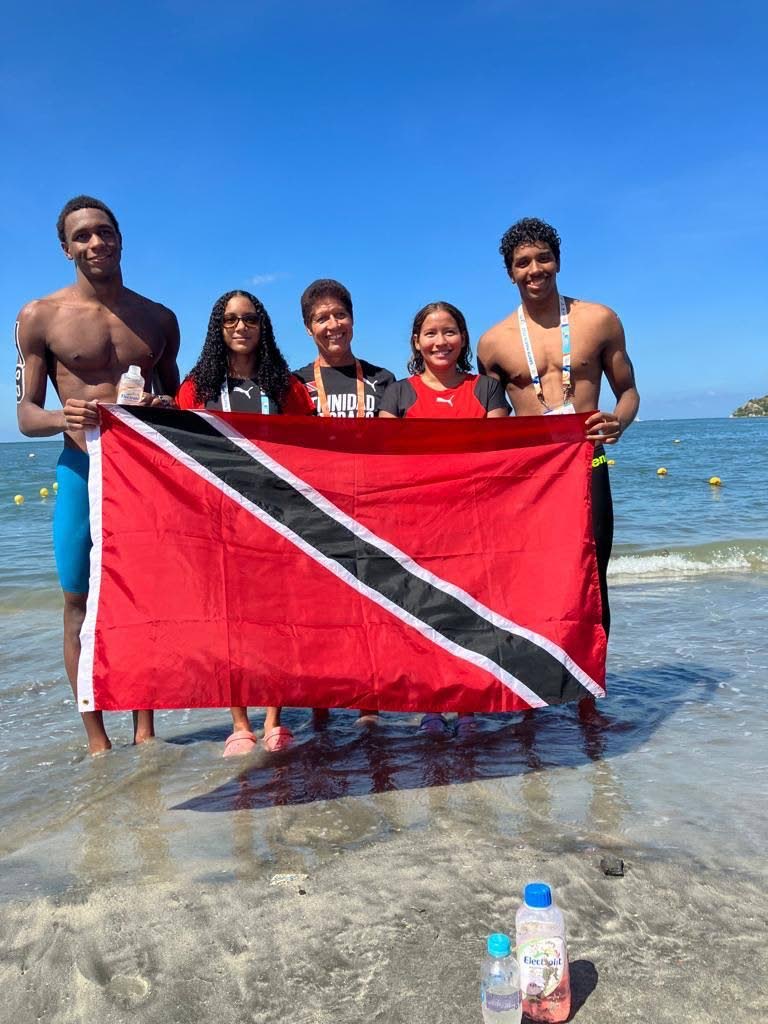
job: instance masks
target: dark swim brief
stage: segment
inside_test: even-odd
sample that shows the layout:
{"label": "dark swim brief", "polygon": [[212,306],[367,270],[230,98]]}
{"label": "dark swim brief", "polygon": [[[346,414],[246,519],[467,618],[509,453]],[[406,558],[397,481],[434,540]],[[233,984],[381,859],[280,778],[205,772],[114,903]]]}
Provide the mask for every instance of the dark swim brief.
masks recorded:
{"label": "dark swim brief", "polygon": [[57,463],[56,478],[58,486],[53,525],[54,552],[60,584],[64,591],[77,594],[87,593],[89,588],[91,537],[90,533],[88,483],[89,456],[78,449],[64,448]]}

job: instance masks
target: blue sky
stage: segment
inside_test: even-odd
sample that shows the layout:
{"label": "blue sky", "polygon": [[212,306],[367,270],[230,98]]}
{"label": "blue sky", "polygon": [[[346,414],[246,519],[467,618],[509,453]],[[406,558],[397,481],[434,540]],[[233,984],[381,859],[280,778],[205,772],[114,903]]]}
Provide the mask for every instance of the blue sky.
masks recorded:
{"label": "blue sky", "polygon": [[749,397],[768,393],[768,358],[760,304],[765,294],[768,160],[765,126],[768,92],[763,68],[766,19],[761,4],[556,2],[523,5],[502,0],[451,3],[345,2],[328,5],[253,0],[218,3],[137,0],[132,4],[15,5],[4,16],[0,103],[5,153],[0,172],[6,204],[0,227],[4,255],[0,307],[7,334],[0,386],[0,440],[15,440],[13,321],[22,303],[72,282],[72,268],[60,252],[53,225],[67,198],[82,192],[102,197],[116,212],[124,235],[124,282],[176,311],[182,329],[181,370],[188,370],[199,352],[212,303],[222,291],[243,286],[262,297],[291,366],[307,363],[314,351],[300,321],[299,294],[314,277],[333,276],[347,283],[355,301],[355,352],[404,375],[411,317],[427,300],[448,299],[464,310],[474,339],[517,304],[497,250],[501,233],[520,216],[539,216],[555,224],[563,238],[561,291],[611,305],[624,323],[642,397],[641,418],[724,415]]}

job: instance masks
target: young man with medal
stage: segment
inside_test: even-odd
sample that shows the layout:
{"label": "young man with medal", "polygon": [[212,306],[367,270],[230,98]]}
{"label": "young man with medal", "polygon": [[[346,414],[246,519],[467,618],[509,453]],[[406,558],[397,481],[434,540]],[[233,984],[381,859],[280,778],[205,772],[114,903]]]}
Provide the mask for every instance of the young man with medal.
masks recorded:
{"label": "young man with medal", "polygon": [[503,236],[500,249],[509,276],[519,290],[521,301],[518,309],[484,334],[478,343],[478,363],[480,371],[501,380],[516,415],[554,415],[585,412],[598,409],[601,384],[604,375],[617,401],[612,411],[597,411],[586,419],[586,439],[595,445],[592,488],[593,520],[603,611],[603,624],[608,635],[610,623],[606,576],[613,538],[613,512],[604,445],[615,444],[637,414],[639,401],[632,364],[627,353],[623,328],[617,315],[604,305],[559,295],[557,280],[560,264],[560,239],[554,228],[538,219],[528,218],[516,222]]}

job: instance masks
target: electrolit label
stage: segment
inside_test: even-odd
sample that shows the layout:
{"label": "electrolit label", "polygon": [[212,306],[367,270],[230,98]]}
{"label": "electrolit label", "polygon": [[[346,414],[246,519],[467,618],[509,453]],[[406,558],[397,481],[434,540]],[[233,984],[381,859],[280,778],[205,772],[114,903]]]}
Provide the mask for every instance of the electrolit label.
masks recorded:
{"label": "electrolit label", "polygon": [[127,387],[119,389],[117,400],[117,405],[137,405],[141,403],[143,392],[143,388]]}
{"label": "electrolit label", "polygon": [[502,1013],[506,1011],[517,1010],[521,1004],[521,993],[519,991],[508,994],[484,993],[484,1003],[487,1010],[497,1013]]}
{"label": "electrolit label", "polygon": [[566,960],[565,942],[562,937],[543,937],[526,942],[523,949],[519,950],[520,956],[521,987],[524,999],[539,999],[551,995],[562,981]]}

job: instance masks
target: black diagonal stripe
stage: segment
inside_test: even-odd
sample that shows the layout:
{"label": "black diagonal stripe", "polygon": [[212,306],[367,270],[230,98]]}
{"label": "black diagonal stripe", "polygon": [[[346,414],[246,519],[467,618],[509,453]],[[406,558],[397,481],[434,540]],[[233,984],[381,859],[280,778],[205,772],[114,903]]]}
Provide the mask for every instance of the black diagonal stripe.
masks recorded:
{"label": "black diagonal stripe", "polygon": [[364,540],[316,506],[290,484],[259,463],[221,433],[209,421],[192,413],[130,408],[130,412],[151,425],[162,436],[280,524],[286,526],[324,556],[337,562],[350,574],[458,646],[484,656],[513,675],[549,705],[581,698],[588,692],[581,682],[553,655],[530,640],[493,625],[458,599],[408,571],[396,559]]}

